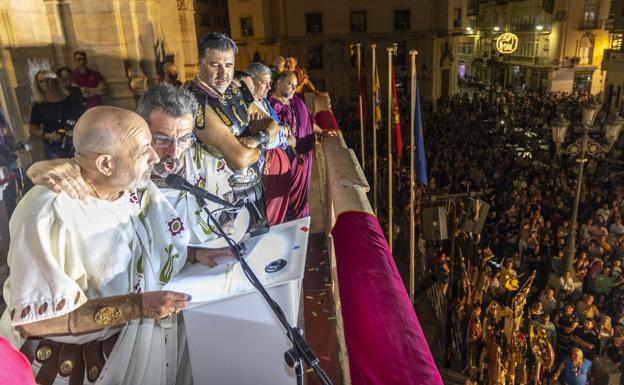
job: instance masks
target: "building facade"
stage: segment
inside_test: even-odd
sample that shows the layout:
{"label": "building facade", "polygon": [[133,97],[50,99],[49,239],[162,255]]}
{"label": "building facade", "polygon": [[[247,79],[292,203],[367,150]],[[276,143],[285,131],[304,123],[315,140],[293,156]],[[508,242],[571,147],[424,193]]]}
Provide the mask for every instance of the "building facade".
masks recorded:
{"label": "building facade", "polygon": [[228,11],[228,0],[195,0],[196,22],[196,26],[198,39],[210,32],[224,32],[230,35],[230,29]]}
{"label": "building facade", "polygon": [[624,0],[611,0],[610,12],[605,27],[609,33],[609,45],[604,54],[602,65],[602,69],[606,71],[606,75],[604,95],[604,103],[611,107],[620,110],[623,106],[622,100],[624,97],[624,46],[623,42],[624,38]]}
{"label": "building facade", "polygon": [[193,0],[0,0],[0,103],[18,140],[26,140],[32,97],[31,87],[35,73],[41,69],[56,69],[62,66],[73,68],[72,53],[76,50],[86,51],[89,59],[89,66],[101,72],[107,84],[107,94],[104,99],[105,104],[135,109],[137,99],[149,83],[158,79],[164,61],[174,61],[180,69],[181,81],[195,75],[197,66],[197,51],[195,9]]}
{"label": "building facade", "polygon": [[365,67],[367,89],[371,88],[371,44],[377,44],[376,53],[382,88],[386,88],[388,62],[386,49],[396,43],[398,53],[394,60],[396,76],[400,87],[405,87],[409,74],[409,50],[418,50],[417,62],[421,91],[424,98],[430,100],[455,93],[458,87],[457,65],[458,41],[466,24],[467,0],[447,0],[443,1],[425,0],[414,1],[402,0],[391,0],[387,1],[367,0],[352,2],[341,0],[319,0],[315,1],[291,0],[229,0],[229,13],[232,36],[239,44],[240,50],[237,66],[242,67],[258,59],[270,65],[275,56],[295,55],[308,70],[311,80],[321,89],[330,92],[336,103],[344,102],[353,103],[357,101],[358,81],[351,46],[360,42],[362,53],[362,62]]}
{"label": "building facade", "polygon": [[[582,90],[597,94],[604,89],[604,73],[601,69],[603,51],[607,47],[609,39],[608,33],[604,28],[609,12],[609,0],[542,0],[496,1],[488,0],[479,2],[475,29],[464,33],[474,36],[475,44],[474,48],[475,56],[468,72],[482,81],[516,89],[523,88],[546,90],[556,92],[570,92]],[[495,49],[496,38],[507,31],[518,36],[518,45],[514,53],[499,55]]]}

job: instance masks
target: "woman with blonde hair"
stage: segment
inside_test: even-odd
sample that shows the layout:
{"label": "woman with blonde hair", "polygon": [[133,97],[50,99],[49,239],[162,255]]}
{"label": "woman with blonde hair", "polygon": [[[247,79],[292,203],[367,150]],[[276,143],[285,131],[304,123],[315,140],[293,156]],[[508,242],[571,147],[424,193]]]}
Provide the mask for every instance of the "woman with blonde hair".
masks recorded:
{"label": "woman with blonde hair", "polygon": [[606,353],[606,347],[608,342],[613,338],[614,334],[614,329],[612,325],[611,317],[607,315],[603,315],[600,317],[600,321],[597,327],[597,332],[600,343],[599,345],[598,354],[603,355]]}
{"label": "woman with blonde hair", "polygon": [[553,378],[556,382],[563,371],[564,375],[563,380],[566,385],[586,385],[588,380],[588,376],[591,369],[592,363],[590,360],[584,358],[581,350],[577,348],[573,348],[570,353],[570,357],[566,358],[560,365],[554,374]]}
{"label": "woman with blonde hair", "polygon": [[43,141],[46,159],[65,158],[72,158],[74,151],[72,141],[72,134],[75,123],[85,110],[83,103],[70,95],[69,91],[63,87],[57,75],[49,70],[40,70],[35,74],[32,88],[35,101],[31,109],[30,126],[30,133],[32,137],[39,138]]}

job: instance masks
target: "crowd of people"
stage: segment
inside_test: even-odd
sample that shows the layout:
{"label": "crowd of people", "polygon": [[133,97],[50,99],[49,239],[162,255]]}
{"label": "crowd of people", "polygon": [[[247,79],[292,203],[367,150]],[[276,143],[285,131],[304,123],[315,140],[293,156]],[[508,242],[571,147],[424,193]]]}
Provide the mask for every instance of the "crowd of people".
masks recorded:
{"label": "crowd of people", "polygon": [[[245,207],[253,218],[251,223],[243,223],[243,233],[262,234],[269,226],[309,216],[308,195],[315,135],[336,135],[333,130],[321,129],[303,101],[302,91],[316,92],[305,71],[292,56],[275,60],[274,69],[256,61],[244,71],[235,71],[237,44],[222,33],[209,33],[199,41],[199,74],[181,85],[174,65],[165,66],[162,82],[150,85],[139,101],[136,112],[100,104],[106,88],[100,74],[86,67],[86,53],[75,52],[76,70],[59,69],[59,74],[43,69],[36,74],[34,88],[37,99],[31,119],[31,134],[44,140],[48,160],[35,163],[27,171],[36,186],[24,196],[10,220],[11,242],[8,258],[10,273],[2,296],[7,305],[0,321],[0,335],[24,353],[33,366],[37,383],[48,385],[68,378],[70,383],[148,384],[189,383],[190,377],[183,323],[175,320],[191,299],[187,294],[161,290],[187,262],[197,262],[214,268],[218,257],[233,256],[229,249],[209,245],[220,237],[215,224],[237,227],[231,213],[211,201],[203,202],[170,184],[168,176],[175,175],[236,207]],[[61,78],[73,75],[78,88]],[[331,122],[323,128],[337,128],[335,121]],[[200,243],[209,246],[198,248],[188,245]],[[210,208],[210,218],[202,206]],[[328,122],[321,113],[318,120]]]}
{"label": "crowd of people", "polygon": [[[501,92],[493,96],[476,90],[473,94],[462,93],[439,102],[436,109],[424,106],[423,119],[427,165],[430,181],[426,194],[436,195],[466,193],[483,193],[479,198],[491,205],[482,234],[471,242],[476,250],[491,249],[496,264],[490,277],[481,303],[473,305],[481,310],[476,314],[470,309],[464,311],[464,337],[462,343],[479,345],[478,357],[485,349],[488,332],[481,326],[487,317],[486,310],[492,301],[509,306],[512,296],[505,286],[505,277],[514,276],[521,283],[536,271],[528,297],[523,330],[526,336],[531,322],[545,329],[556,356],[556,365],[549,371],[541,370],[540,381],[561,377],[568,384],[585,384],[592,361],[604,356],[624,371],[624,276],[621,271],[624,258],[624,227],[622,223],[624,204],[616,154],[622,152],[619,145],[604,159],[590,157],[586,166],[578,217],[579,228],[573,266],[566,269],[566,249],[571,230],[571,218],[577,172],[575,158],[557,154],[548,124],[561,113],[571,122],[580,122],[582,106],[590,97],[585,93]],[[450,246],[432,242],[427,254],[428,266],[435,271],[441,288],[447,286],[451,263],[459,270],[463,267],[456,261],[449,261]],[[394,218],[398,261],[407,260],[407,230],[410,214],[400,210]],[[399,166],[395,171],[395,200],[398,207],[408,207],[407,167]],[[482,253],[462,250],[467,259],[465,268],[479,265]],[[384,221],[385,179],[382,175],[379,215]],[[450,210],[449,223],[456,221],[461,229],[462,210]],[[461,366],[470,374],[472,368],[466,353]],[[601,110],[595,124],[604,123],[606,112]],[[357,135],[350,143],[358,147]],[[459,291],[451,291],[451,296],[459,296]],[[468,332],[468,324],[476,327]],[[526,356],[533,355],[528,348]]]}
{"label": "crowd of people", "polygon": [[73,129],[77,121],[87,108],[102,105],[102,98],[106,93],[106,85],[102,76],[99,72],[88,67],[87,54],[83,51],[74,51],[73,56],[75,70],[63,66],[54,71],[47,69],[40,70],[36,73],[32,82],[32,88],[34,100],[30,117],[30,134],[32,138],[39,138],[44,144],[44,154],[47,159],[54,159],[62,157],[72,157],[74,152],[72,138]]}

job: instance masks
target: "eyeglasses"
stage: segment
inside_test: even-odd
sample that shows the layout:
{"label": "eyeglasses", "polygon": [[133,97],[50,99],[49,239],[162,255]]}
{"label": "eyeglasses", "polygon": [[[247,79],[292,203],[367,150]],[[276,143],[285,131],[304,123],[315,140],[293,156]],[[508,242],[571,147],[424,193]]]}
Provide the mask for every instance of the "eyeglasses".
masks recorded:
{"label": "eyeglasses", "polygon": [[172,138],[172,137],[160,134],[152,134],[152,142],[155,148],[167,148],[171,146],[176,141],[178,148],[187,148],[191,146],[194,142],[194,137],[192,133],[178,138]]}

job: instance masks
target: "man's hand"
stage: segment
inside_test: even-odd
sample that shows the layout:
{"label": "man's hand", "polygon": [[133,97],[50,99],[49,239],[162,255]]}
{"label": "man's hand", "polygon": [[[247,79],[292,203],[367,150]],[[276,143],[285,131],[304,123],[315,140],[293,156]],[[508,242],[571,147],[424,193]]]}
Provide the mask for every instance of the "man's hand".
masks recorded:
{"label": "man's hand", "polygon": [[191,296],[187,294],[169,291],[157,291],[153,292],[147,292],[142,294],[142,314],[144,318],[160,319],[187,308],[188,302],[191,300]]}
{"label": "man's hand", "polygon": [[296,148],[296,138],[292,135],[288,135],[287,139],[286,137],[286,141],[288,145],[289,146],[294,148],[295,146]]}
{"label": "man's hand", "polygon": [[267,129],[272,122],[275,122],[272,118],[258,112],[252,112],[249,116],[249,126],[250,132],[253,136],[259,131]]}
{"label": "man's hand", "polygon": [[239,142],[246,147],[251,148],[256,148],[258,147],[258,143],[256,139],[250,136],[246,136],[248,137],[243,137],[239,138]]}
{"label": "man's hand", "polygon": [[32,180],[34,184],[46,186],[51,190],[57,193],[64,192],[74,199],[84,199],[91,191],[82,177],[80,171],[80,167],[69,159],[57,159],[55,160],[40,161],[33,164],[28,168],[27,173],[28,177]]}
{"label": "man's hand", "polygon": [[224,248],[210,249],[198,249],[195,256],[197,261],[202,264],[208,266],[212,268],[217,266],[216,257],[228,257],[235,258],[229,247],[222,247]]}

